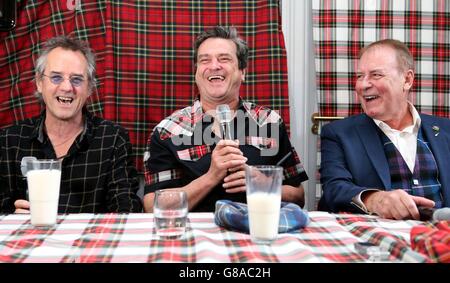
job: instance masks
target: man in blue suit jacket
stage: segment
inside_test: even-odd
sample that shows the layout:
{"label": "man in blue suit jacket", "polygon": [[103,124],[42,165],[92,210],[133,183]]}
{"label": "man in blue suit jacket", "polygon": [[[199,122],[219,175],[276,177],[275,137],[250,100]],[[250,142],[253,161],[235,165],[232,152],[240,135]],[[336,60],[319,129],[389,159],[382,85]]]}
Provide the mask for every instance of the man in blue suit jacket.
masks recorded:
{"label": "man in blue suit jacket", "polygon": [[415,107],[406,99],[414,81],[414,62],[411,54],[405,45],[399,41],[388,39],[372,43],[360,52],[357,74],[356,91],[362,107],[365,113],[334,122],[324,126],[321,135],[321,166],[320,170],[323,195],[319,203],[319,209],[334,212],[342,211],[372,213],[385,218],[400,219],[419,219],[418,207],[450,207],[450,119],[440,118],[418,113]]}

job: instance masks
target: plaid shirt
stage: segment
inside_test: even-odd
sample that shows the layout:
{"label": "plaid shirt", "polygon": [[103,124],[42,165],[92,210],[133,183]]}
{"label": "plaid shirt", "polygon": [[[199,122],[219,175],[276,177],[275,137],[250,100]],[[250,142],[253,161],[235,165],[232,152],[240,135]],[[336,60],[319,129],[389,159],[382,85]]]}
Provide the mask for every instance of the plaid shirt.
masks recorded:
{"label": "plaid shirt", "polygon": [[[145,193],[150,193],[159,189],[181,187],[188,184],[208,171],[211,161],[211,153],[220,139],[210,130],[214,119],[203,112],[200,101],[196,100],[193,105],[176,112],[159,123],[150,137],[144,157],[145,173]],[[234,118],[231,125],[233,136],[240,140],[240,149],[248,159],[247,165],[266,165],[275,164],[291,151],[293,154],[282,164],[284,168],[284,185],[299,186],[301,182],[306,181],[308,177],[296,153],[289,140],[287,132],[281,118],[276,112],[264,107],[259,106],[241,99],[239,109],[245,116],[241,119]],[[232,201],[246,203],[245,192],[235,193],[226,193],[220,182],[192,211],[214,211],[216,201],[222,199],[228,199]],[[205,137],[212,137],[208,142]],[[251,129],[257,129],[254,133]]]}
{"label": "plaid shirt", "polygon": [[[93,213],[116,212],[140,212],[142,205],[136,194],[138,187],[137,173],[131,158],[131,152],[132,148],[128,134],[123,128],[108,121],[94,116],[85,110],[85,125],[84,130],[74,141],[62,163],[62,171],[59,204],[59,213]],[[25,120],[13,126],[0,130],[0,213],[14,213],[14,201],[18,199],[26,199],[26,179],[22,176],[20,167],[21,159],[25,156],[33,156],[39,159],[55,159],[56,155],[49,139],[44,130],[45,110],[40,116]]]}

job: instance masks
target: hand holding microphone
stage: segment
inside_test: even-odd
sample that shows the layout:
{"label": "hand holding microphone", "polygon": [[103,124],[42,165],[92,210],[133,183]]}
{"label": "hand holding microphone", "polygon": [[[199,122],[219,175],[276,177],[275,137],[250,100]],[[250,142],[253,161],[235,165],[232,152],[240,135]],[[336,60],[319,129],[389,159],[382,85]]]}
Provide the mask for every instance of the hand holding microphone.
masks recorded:
{"label": "hand holding microphone", "polygon": [[[236,162],[239,160],[245,160],[244,163],[237,166],[228,168],[227,171],[227,175],[224,179],[223,187],[224,187],[227,193],[232,193],[245,192],[245,163],[247,159],[243,156],[241,151],[241,155],[237,157]],[[216,107],[216,117],[219,123],[223,141],[229,140],[233,140],[232,129],[231,124],[232,118],[232,114],[228,104],[221,104]]]}

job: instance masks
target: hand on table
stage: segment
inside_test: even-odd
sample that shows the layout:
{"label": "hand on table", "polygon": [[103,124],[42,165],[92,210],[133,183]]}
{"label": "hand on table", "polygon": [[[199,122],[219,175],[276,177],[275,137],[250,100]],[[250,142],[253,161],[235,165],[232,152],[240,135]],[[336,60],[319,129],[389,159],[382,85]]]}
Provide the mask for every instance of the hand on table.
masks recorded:
{"label": "hand on table", "polygon": [[368,193],[368,195],[364,197],[363,201],[369,211],[375,213],[383,218],[402,220],[405,219],[410,219],[419,220],[420,218],[419,212],[417,207],[420,206],[432,208],[435,204],[434,201],[427,199],[427,198],[409,195],[406,191],[399,189],[391,191],[377,191]]}
{"label": "hand on table", "polygon": [[30,205],[29,201],[21,199],[19,199],[14,202],[15,208],[15,213],[23,214],[27,214],[30,213]]}

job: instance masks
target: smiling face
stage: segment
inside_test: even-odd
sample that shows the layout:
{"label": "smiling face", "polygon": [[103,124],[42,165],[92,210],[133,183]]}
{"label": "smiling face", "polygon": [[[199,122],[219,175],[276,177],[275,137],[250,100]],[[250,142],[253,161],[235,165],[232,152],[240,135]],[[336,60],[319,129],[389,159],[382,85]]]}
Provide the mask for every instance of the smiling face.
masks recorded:
{"label": "smiling face", "polygon": [[407,95],[413,83],[414,75],[413,70],[402,70],[397,59],[396,53],[394,49],[388,46],[377,46],[369,49],[363,54],[359,61],[357,76],[358,77],[355,88],[364,111],[368,116],[385,122],[389,125],[402,121],[408,113]]}
{"label": "smiling face", "polygon": [[[37,89],[41,94],[46,107],[47,119],[55,120],[70,121],[74,120],[81,121],[82,117],[82,110],[90,93],[87,72],[87,61],[81,52],[76,52],[58,47],[49,52],[43,74],[45,76],[36,75],[36,81]],[[51,81],[51,77],[57,76],[64,77],[63,81],[57,84]],[[72,85],[70,81],[76,82],[82,80],[81,84],[77,86]]]}
{"label": "smiling face", "polygon": [[200,94],[200,98],[203,104],[215,105],[239,101],[239,90],[241,83],[245,77],[245,70],[239,70],[236,46],[233,41],[221,38],[209,38],[202,43],[198,49],[197,62],[197,66],[195,78]]}

